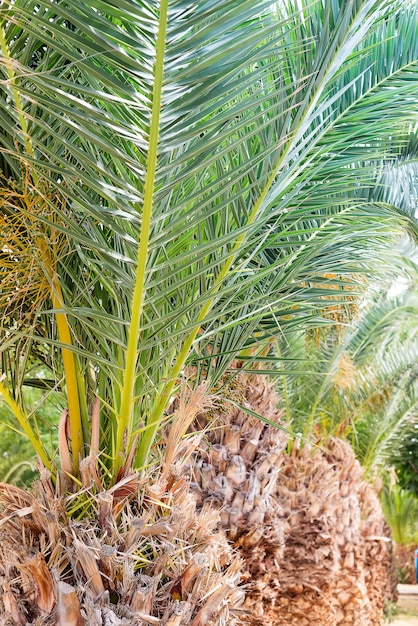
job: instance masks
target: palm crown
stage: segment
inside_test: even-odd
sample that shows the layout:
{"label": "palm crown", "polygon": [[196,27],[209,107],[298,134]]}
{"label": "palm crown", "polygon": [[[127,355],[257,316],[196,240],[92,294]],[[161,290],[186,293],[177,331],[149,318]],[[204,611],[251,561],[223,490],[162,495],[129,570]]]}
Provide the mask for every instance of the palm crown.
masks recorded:
{"label": "palm crown", "polygon": [[[396,264],[392,264],[390,276],[378,283],[372,284],[349,324],[340,325],[321,333],[316,332],[307,333],[296,331],[288,334],[279,341],[279,350],[285,362],[284,373],[279,379],[279,391],[288,421],[301,436],[321,442],[329,435],[335,435],[349,439],[366,473],[370,474],[383,473],[393,460],[394,451],[398,449],[403,436],[417,418],[417,386],[416,375],[417,353],[417,337],[416,247],[406,246],[399,258],[399,273],[394,272]],[[290,357],[298,358],[300,365],[297,373]]]}
{"label": "palm crown", "polygon": [[[417,70],[417,8],[407,3],[364,1],[259,3],[252,0],[185,2],[181,0],[101,2],[18,0],[4,3],[1,32],[2,97],[0,101],[3,184],[1,207],[2,258],[3,362],[7,363],[10,350],[19,355],[19,367],[9,372],[10,382],[20,388],[32,354],[54,368],[58,385],[67,390],[72,456],[68,471],[77,475],[79,461],[90,445],[107,452],[106,467],[114,482],[133,460],[134,447],[138,467],[144,465],[168,405],[189,363],[197,374],[216,381],[238,355],[256,360],[272,337],[294,327],[302,329],[320,322],[320,311],[332,304],[330,287],[341,285],[341,277],[364,272],[407,224],[414,235],[413,197],[394,198],[388,187],[394,168],[402,168],[404,188],[416,158]],[[36,443],[36,430],[2,381],[0,390],[46,464],[54,472],[49,454]],[[89,421],[92,408],[98,425],[98,397],[100,401],[101,440]]]}

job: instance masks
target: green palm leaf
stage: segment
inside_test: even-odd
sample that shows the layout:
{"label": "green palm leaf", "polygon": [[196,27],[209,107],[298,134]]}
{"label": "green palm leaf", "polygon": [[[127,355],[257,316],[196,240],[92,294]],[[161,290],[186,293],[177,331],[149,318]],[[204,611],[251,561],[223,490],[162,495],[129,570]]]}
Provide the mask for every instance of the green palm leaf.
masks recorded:
{"label": "green palm leaf", "polygon": [[[262,350],[270,336],[283,333],[283,327],[302,329],[321,322],[318,313],[327,292],[321,286],[324,274],[343,276],[364,272],[391,236],[394,242],[402,227],[416,228],[408,203],[394,207],[392,198],[371,198],[370,191],[386,176],[387,162],[398,162],[414,143],[412,122],[417,111],[417,44],[413,36],[417,8],[370,1],[324,3],[256,3],[252,0],[188,3],[183,0],[58,2],[18,0],[4,3],[1,71],[4,85],[0,106],[3,175],[15,177],[42,209],[36,212],[36,229],[28,226],[28,208],[19,203],[1,209],[24,221],[24,242],[36,253],[41,241],[59,241],[59,253],[54,259],[62,297],[36,306],[36,322],[27,333],[32,345],[54,345],[75,355],[75,371],[65,372],[66,384],[77,381],[80,414],[79,425],[71,408],[72,430],[80,432],[80,452],[89,436],[88,405],[97,394],[102,398],[103,433],[112,433],[101,443],[112,459],[109,467],[114,479],[123,466],[137,429],[145,421],[146,427],[139,446],[138,465],[145,464],[159,424],[187,364],[195,362],[215,381],[244,349]],[[50,324],[51,314],[67,322],[72,339],[57,337]],[[26,333],[20,327],[13,340],[7,335],[4,351]],[[56,293],[58,284],[44,271]]]}
{"label": "green palm leaf", "polygon": [[[378,287],[374,285],[357,316],[343,334],[334,328],[325,335],[319,350],[315,348],[313,337],[300,332],[287,335],[281,342],[280,356],[298,355],[301,365],[299,373],[293,372],[291,365],[282,383],[288,418],[294,430],[303,433],[305,437],[323,438],[336,433],[349,438],[362,464],[368,472],[382,471],[390,461],[404,434],[417,419],[417,401],[416,366],[418,357],[417,324],[416,267],[413,263],[416,247],[409,261],[405,255],[401,256],[403,266],[395,279],[393,273]],[[405,288],[399,296],[392,295],[391,282],[394,289]],[[400,280],[411,274],[415,273],[410,282]]]}

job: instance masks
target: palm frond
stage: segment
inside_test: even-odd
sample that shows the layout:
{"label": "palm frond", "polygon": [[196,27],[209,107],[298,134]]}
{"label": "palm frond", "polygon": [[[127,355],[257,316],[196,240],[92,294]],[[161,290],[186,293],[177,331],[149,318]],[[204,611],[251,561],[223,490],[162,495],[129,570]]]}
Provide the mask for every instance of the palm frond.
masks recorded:
{"label": "palm frond", "polygon": [[[418,108],[416,84],[418,45],[413,35],[418,19],[416,7],[371,1],[306,2],[202,1],[192,6],[180,0],[103,2],[98,0],[51,3],[15,0],[4,3],[1,72],[4,85],[0,106],[3,175],[24,183],[34,202],[50,210],[36,215],[42,240],[51,229],[64,244],[65,254],[56,260],[56,280],[36,312],[37,325],[29,328],[30,346],[55,346],[58,361],[68,352],[74,355],[74,369],[64,368],[67,388],[77,387],[80,417],[71,409],[73,452],[86,454],[89,409],[96,395],[101,396],[103,429],[113,480],[121,470],[139,431],[143,432],[137,462],[144,465],[160,421],[188,363],[199,363],[204,375],[216,381],[242,351],[262,352],[271,336],[324,323],[320,311],[329,295],[328,306],[339,305],[354,295],[341,287],[344,278],[363,274],[404,228],[416,229],[408,200],[394,206],[393,198],[374,198],[370,190],[387,186],[386,170],[415,151],[413,120]],[[24,207],[11,208],[14,220],[28,219]],[[50,325],[53,318],[67,323],[67,335]],[[3,352],[15,340],[7,336]],[[4,183],[5,199],[12,183]]]}

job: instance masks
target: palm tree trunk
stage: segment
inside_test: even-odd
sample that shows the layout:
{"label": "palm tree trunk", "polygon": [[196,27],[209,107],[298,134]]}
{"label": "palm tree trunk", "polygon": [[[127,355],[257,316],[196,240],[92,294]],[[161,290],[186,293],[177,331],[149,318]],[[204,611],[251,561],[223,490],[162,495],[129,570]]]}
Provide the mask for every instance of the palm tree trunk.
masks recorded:
{"label": "palm tree trunk", "polygon": [[[376,626],[382,624],[384,599],[390,595],[391,543],[379,502],[372,488],[363,479],[363,472],[349,444],[342,440],[334,439],[320,447],[294,445],[290,453],[284,452],[288,437],[276,427],[264,424],[240,410],[234,408],[218,418],[222,425],[215,424],[207,435],[206,444],[190,466],[193,476],[192,487],[201,506],[207,503],[220,510],[221,524],[228,538],[232,540],[245,561],[244,580],[249,585],[245,605],[250,613],[249,623],[255,626],[282,624],[298,626]],[[281,416],[278,406],[278,397],[272,386],[263,376],[242,374],[239,378],[242,396],[240,404],[279,425]]]}
{"label": "palm tree trunk", "polygon": [[[221,525],[227,532],[229,538],[235,541],[245,555],[251,576],[260,574],[265,568],[265,559],[269,555],[277,559],[283,550],[282,528],[274,522],[280,514],[280,508],[274,497],[277,487],[279,472],[283,462],[283,452],[288,440],[286,432],[273,425],[266,424],[245,411],[245,407],[283,428],[277,395],[271,382],[265,376],[241,374],[232,389],[228,390],[243,408],[242,410],[235,405],[226,404],[217,420],[212,421],[213,428],[208,432],[204,449],[200,449],[191,466],[192,478],[192,487],[198,503],[208,502],[220,511]],[[260,552],[251,559],[255,544]],[[273,554],[269,553],[274,544]]]}

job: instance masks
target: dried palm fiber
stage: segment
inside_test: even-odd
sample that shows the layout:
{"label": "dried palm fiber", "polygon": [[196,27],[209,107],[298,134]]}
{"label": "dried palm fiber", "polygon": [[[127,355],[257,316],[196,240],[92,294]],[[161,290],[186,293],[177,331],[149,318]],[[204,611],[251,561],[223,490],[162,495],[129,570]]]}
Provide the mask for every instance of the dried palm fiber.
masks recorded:
{"label": "dried palm fiber", "polygon": [[396,556],[395,551],[396,545],[393,540],[392,533],[390,526],[387,523],[385,526],[385,533],[387,537],[391,539],[391,540],[388,546],[386,563],[387,561],[387,573],[389,580],[387,599],[387,601],[394,604],[398,602],[399,598],[399,592],[398,587],[399,581],[396,563]]}
{"label": "dried palm fiber", "polygon": [[[190,458],[189,469],[192,479],[191,487],[200,506],[207,503],[220,512],[221,527],[227,532],[228,539],[233,540],[244,560],[243,580],[251,585],[252,593],[263,593],[266,602],[273,602],[277,593],[278,569],[277,564],[282,560],[284,545],[284,526],[281,506],[275,495],[288,438],[285,432],[273,425],[269,425],[227,402],[217,414],[213,412],[205,418],[201,415],[197,426],[202,429],[207,421],[210,426],[198,451]],[[241,373],[234,381],[233,389],[228,389],[228,395],[232,393],[236,403],[282,426],[282,412],[278,409],[278,397],[272,381],[263,375]]]}
{"label": "dried palm fiber", "polygon": [[[255,625],[282,624],[334,626],[341,625],[372,626],[382,620],[382,601],[373,590],[380,584],[382,591],[387,582],[387,569],[379,568],[379,575],[371,574],[367,561],[371,544],[385,563],[391,547],[380,527],[383,518],[378,499],[373,500],[373,507],[361,503],[366,494],[372,493],[372,489],[363,481],[361,468],[349,444],[341,440],[331,440],[325,449],[306,445],[302,448],[294,447],[291,455],[284,453],[286,438],[282,431],[259,422],[242,411],[235,408],[219,416],[219,424],[210,416],[213,427],[206,435],[206,441],[191,463],[192,487],[200,504],[209,502],[221,511],[221,523],[227,535],[240,549],[246,564],[243,576],[248,585],[245,606],[250,612],[249,622]],[[271,384],[259,374],[241,374],[238,379],[241,386],[242,404],[270,420],[280,422],[277,396]],[[378,538],[370,540],[372,527],[379,531]]]}
{"label": "dried palm fiber", "polygon": [[394,558],[393,543],[391,539],[391,531],[383,515],[377,494],[369,484],[363,483],[361,490],[361,501],[362,517],[364,526],[363,533],[366,542],[365,567],[365,573],[368,596],[372,606],[372,615],[371,624],[380,624],[385,601],[396,602],[398,598],[396,573],[394,571]]}
{"label": "dried palm fiber", "polygon": [[[266,558],[278,558],[283,548],[283,539],[281,527],[275,523],[280,512],[272,495],[275,491],[283,454],[287,441],[286,433],[274,426],[268,425],[233,405],[228,405],[228,410],[222,409],[218,416],[209,415],[210,427],[201,443],[198,452],[191,457],[189,468],[192,476],[191,487],[199,504],[208,503],[220,511],[221,527],[228,530],[228,538],[238,543],[246,557],[247,566],[253,575],[262,575],[267,569]],[[271,382],[264,376],[253,374],[240,374],[234,388],[241,405],[280,425],[281,414],[277,407],[278,398]],[[204,419],[202,415],[198,425],[203,427]],[[257,554],[253,551],[257,545]]]}
{"label": "dried palm fiber", "polygon": [[[389,531],[384,518],[381,506],[373,487],[365,481],[361,473],[352,487],[360,514],[360,522],[358,542],[358,549],[353,568],[345,559],[342,563],[341,573],[343,577],[356,571],[356,579],[351,589],[343,590],[350,594],[350,599],[344,607],[344,618],[340,623],[370,626],[383,624],[383,610],[385,598],[392,599],[391,592],[391,579],[392,545]],[[337,462],[341,465],[347,464],[347,458],[354,459],[354,453],[347,442],[336,440],[331,445]],[[336,589],[341,588],[341,578]],[[362,599],[365,587],[365,600]],[[356,591],[361,587],[361,594]],[[353,588],[357,593],[352,593]]]}
{"label": "dried palm fiber", "polygon": [[363,479],[362,470],[349,444],[341,440],[336,439],[329,441],[325,449],[317,449],[306,446],[302,449],[293,448],[293,453],[285,457],[277,485],[276,497],[282,510],[280,521],[284,526],[284,551],[282,560],[277,564],[276,594],[273,601],[266,602],[263,589],[259,588],[249,595],[246,605],[253,613],[252,623],[327,626],[376,626],[383,623],[383,602],[389,581],[389,566],[390,547],[379,502],[372,489]]}
{"label": "dried palm fiber", "polygon": [[274,496],[279,508],[279,516],[275,523],[282,527],[284,548],[280,559],[271,565],[269,587],[265,586],[266,581],[257,581],[247,598],[246,605],[252,612],[251,624],[308,624],[333,626],[337,623],[339,602],[334,596],[346,545],[354,554],[358,547],[351,528],[346,526],[360,526],[360,515],[350,494],[343,498],[340,491],[346,475],[354,481],[359,470],[355,462],[344,468],[344,476],[335,460],[318,449],[313,449],[307,445],[301,450],[295,445],[291,454],[284,454]]}
{"label": "dried palm fiber", "polygon": [[[126,477],[109,491],[93,496],[89,490],[65,497],[57,495],[48,477],[44,475],[30,492],[5,484],[0,484],[0,576],[3,590],[0,594],[0,625],[7,625],[112,626],[142,625],[193,626],[239,624],[239,607],[244,594],[238,587],[241,565],[222,534],[216,531],[218,513],[205,506],[198,512],[185,480],[171,472],[164,481],[151,477],[139,480],[136,475]],[[91,513],[89,518],[81,514],[79,521],[71,520],[67,513],[69,509],[82,510],[84,506]]]}

